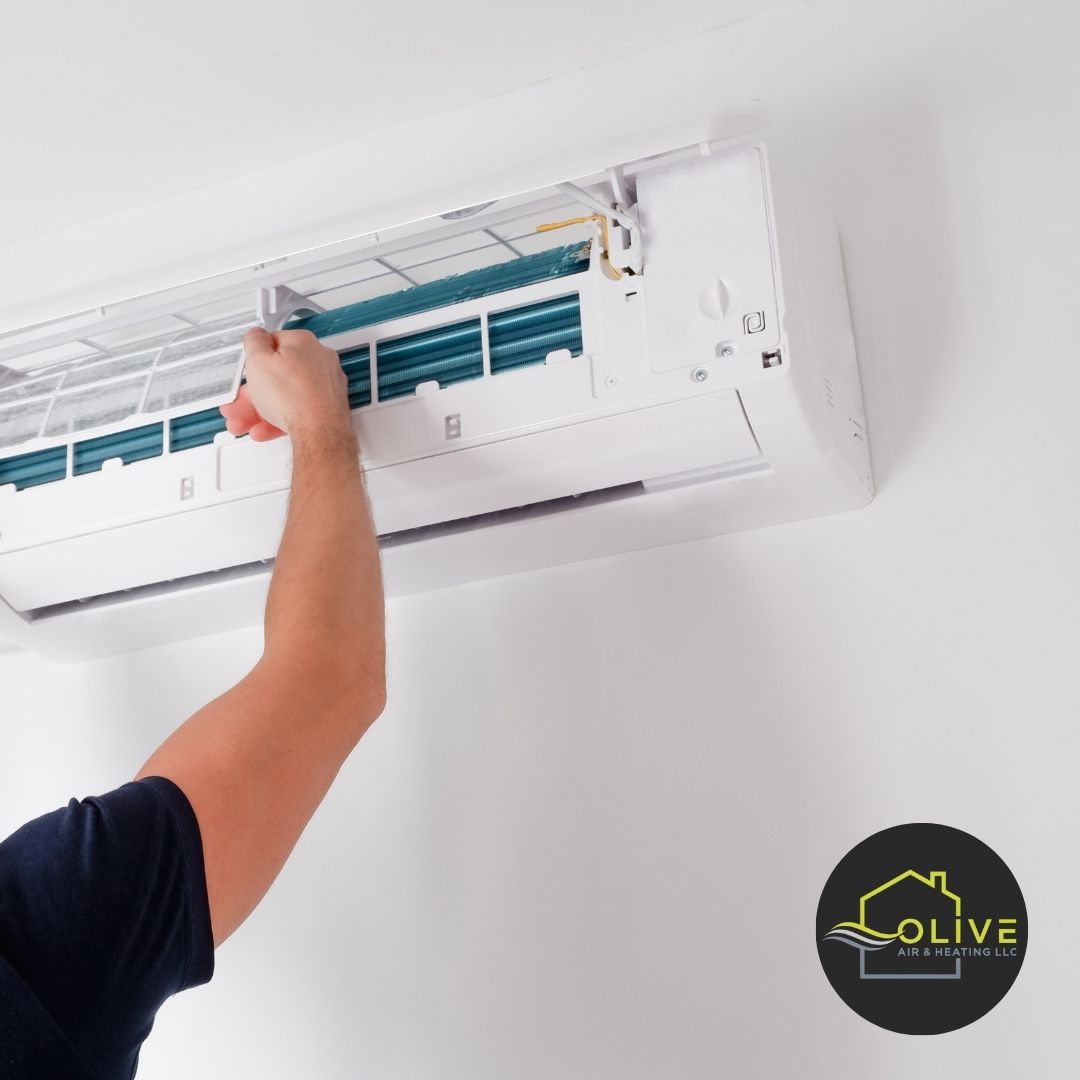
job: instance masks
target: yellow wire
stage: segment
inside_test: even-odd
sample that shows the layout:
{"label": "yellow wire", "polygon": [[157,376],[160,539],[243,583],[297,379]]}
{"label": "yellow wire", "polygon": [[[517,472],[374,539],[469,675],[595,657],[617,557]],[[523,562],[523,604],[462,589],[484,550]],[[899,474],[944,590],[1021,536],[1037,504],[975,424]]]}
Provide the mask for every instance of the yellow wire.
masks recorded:
{"label": "yellow wire", "polygon": [[604,215],[596,213],[558,222],[542,224],[536,227],[536,232],[546,232],[574,225],[597,221],[601,223],[603,250],[603,256],[608,268],[616,279],[621,279],[624,275],[611,261],[610,252],[608,218]]}

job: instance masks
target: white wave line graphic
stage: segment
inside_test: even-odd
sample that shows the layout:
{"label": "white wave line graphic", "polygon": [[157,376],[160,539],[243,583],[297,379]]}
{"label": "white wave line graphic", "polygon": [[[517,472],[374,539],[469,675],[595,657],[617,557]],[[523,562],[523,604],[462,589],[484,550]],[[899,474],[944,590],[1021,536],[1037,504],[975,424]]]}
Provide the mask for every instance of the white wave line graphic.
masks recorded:
{"label": "white wave line graphic", "polygon": [[832,934],[842,934],[853,938],[868,945],[876,946],[890,944],[896,936],[885,938],[863,934],[851,928],[845,927],[838,927],[829,932]]}
{"label": "white wave line graphic", "polygon": [[824,936],[823,940],[831,940],[840,942],[856,948],[871,951],[878,951],[885,948],[894,943],[895,939],[881,940],[869,938],[847,929],[832,930]]}

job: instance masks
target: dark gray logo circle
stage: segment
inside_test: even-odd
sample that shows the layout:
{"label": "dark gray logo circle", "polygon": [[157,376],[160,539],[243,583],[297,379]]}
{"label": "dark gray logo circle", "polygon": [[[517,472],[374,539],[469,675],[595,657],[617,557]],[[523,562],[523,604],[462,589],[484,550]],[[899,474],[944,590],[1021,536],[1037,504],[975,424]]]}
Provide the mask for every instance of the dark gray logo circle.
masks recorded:
{"label": "dark gray logo circle", "polygon": [[988,1013],[1008,993],[1022,966],[1028,937],[1027,916],[1023,895],[1010,869],[991,848],[966,832],[940,824],[918,823],[897,826],[872,835],[847,853],[828,877],[817,910],[816,935],[819,958],[834,991],[859,1015],[883,1028],[906,1034],[936,1034],[961,1028]]}

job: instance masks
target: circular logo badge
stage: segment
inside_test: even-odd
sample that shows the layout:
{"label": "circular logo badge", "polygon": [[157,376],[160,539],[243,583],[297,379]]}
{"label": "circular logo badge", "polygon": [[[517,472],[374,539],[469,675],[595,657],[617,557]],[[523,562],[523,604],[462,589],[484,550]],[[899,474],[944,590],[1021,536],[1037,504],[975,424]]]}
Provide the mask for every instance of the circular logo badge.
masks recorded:
{"label": "circular logo badge", "polygon": [[826,882],[817,910],[816,937],[821,964],[834,990],[851,1009],[879,1027],[905,1034],[936,1034],[958,1029],[984,1016],[1005,996],[1019,973],[1027,943],[1027,915],[1022,893],[1010,869],[991,848],[966,832],[940,824],[916,823],[892,827],[868,837],[843,857]]}

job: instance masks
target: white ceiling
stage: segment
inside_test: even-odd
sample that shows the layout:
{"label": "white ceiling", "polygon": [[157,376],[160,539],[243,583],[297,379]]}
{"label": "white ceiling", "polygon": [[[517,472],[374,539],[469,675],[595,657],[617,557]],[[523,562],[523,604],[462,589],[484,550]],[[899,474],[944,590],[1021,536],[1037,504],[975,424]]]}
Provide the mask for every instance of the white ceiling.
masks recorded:
{"label": "white ceiling", "polygon": [[[183,5],[156,5],[140,0],[112,0],[107,6],[64,4],[62,19],[55,5],[22,4],[5,14],[5,44],[0,86],[6,106],[0,124],[6,167],[0,185],[0,243],[24,238],[154,200],[349,140],[372,130],[423,117],[622,56],[627,58],[627,80],[640,79],[634,55],[661,42],[740,19],[793,0],[627,0],[588,17],[580,0],[550,0],[527,14],[490,0],[459,0],[452,6],[425,1],[429,14],[411,4],[364,5],[344,0],[316,0],[303,6],[276,0],[247,5],[236,0],[191,0]],[[586,120],[604,124],[598,112]]]}

